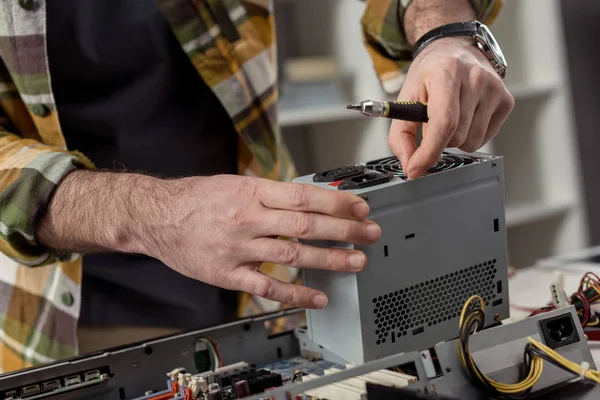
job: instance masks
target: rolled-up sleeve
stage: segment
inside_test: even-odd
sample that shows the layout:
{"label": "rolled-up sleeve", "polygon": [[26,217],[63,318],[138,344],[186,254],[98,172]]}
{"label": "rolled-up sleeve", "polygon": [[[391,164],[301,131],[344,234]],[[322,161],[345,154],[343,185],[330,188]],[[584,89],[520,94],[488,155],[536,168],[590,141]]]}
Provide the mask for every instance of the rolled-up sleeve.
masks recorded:
{"label": "rolled-up sleeve", "polygon": [[[364,43],[371,58],[378,77],[385,92],[391,94],[396,94],[401,88],[412,59],[412,49],[406,38],[404,31],[403,20],[406,9],[410,6],[411,0],[364,0],[367,4],[361,22]],[[491,24],[496,18],[503,6],[505,0],[469,0],[475,11],[478,20],[486,24]]]}
{"label": "rolled-up sleeve", "polygon": [[22,265],[35,267],[61,260],[69,260],[75,258],[77,254],[60,254],[45,247],[36,241],[35,233],[38,222],[43,215],[57,186],[64,177],[75,169],[93,167],[85,157],[43,144],[32,139],[25,139],[0,127],[0,252]]}

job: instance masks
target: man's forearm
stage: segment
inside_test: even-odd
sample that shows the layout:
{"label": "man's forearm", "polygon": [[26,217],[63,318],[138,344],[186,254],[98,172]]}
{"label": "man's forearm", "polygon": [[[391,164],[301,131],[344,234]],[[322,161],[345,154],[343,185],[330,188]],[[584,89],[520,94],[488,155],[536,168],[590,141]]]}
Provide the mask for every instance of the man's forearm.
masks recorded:
{"label": "man's forearm", "polygon": [[47,212],[37,226],[37,239],[43,245],[62,251],[85,253],[111,251],[131,253],[145,253],[144,236],[151,234],[164,217],[169,198],[177,186],[173,181],[165,181],[151,177],[137,174],[87,171],[74,171],[62,180],[48,207]]}
{"label": "man's forearm", "polygon": [[407,39],[412,46],[419,38],[432,29],[449,23],[473,20],[476,16],[473,8],[468,0],[412,0],[404,15],[404,27]]}

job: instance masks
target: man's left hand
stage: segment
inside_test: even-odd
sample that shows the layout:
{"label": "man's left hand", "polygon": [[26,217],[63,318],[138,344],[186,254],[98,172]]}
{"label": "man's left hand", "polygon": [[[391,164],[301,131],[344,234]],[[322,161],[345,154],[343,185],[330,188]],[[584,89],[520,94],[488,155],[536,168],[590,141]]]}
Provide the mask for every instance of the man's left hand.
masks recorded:
{"label": "man's left hand", "polygon": [[409,179],[416,179],[437,162],[446,147],[455,147],[467,152],[475,152],[499,133],[500,128],[514,108],[514,100],[500,77],[480,50],[476,48],[472,41],[464,38],[445,38],[428,45],[413,61],[398,99],[427,102],[429,121],[423,125],[423,139],[418,149],[415,140],[418,127],[417,123],[393,120],[389,135],[389,146],[396,156],[400,159]]}

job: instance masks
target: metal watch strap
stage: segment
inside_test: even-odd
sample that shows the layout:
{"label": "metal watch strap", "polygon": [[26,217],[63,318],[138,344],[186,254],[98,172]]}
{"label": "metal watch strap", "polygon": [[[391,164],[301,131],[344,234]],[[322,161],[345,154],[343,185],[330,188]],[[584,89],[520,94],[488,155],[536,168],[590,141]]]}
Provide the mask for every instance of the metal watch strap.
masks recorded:
{"label": "metal watch strap", "polygon": [[430,31],[425,34],[417,41],[413,47],[413,59],[428,45],[434,41],[446,37],[466,36],[471,37],[476,35],[478,31],[478,23],[475,21],[471,21],[467,22],[461,22],[453,23],[441,26]]}

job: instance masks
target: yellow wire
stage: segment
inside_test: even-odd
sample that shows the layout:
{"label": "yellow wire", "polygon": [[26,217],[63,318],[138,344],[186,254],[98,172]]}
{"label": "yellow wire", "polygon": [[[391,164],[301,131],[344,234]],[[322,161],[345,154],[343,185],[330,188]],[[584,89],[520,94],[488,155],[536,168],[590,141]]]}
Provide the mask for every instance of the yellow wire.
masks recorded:
{"label": "yellow wire", "polygon": [[[581,365],[567,359],[552,349],[545,345],[535,340],[530,337],[527,338],[529,342],[540,350],[572,372],[577,375],[581,375]],[[596,370],[588,370],[584,373],[584,377],[588,379],[597,383],[600,383],[600,372]]]}
{"label": "yellow wire", "polygon": [[[497,390],[502,393],[509,394],[521,393],[531,388],[541,377],[543,370],[543,361],[538,355],[532,355],[530,370],[526,378],[520,382],[513,384],[509,384],[496,381],[479,372],[471,355],[470,348],[470,344],[467,350],[468,355],[468,359],[466,360],[460,348],[461,345],[459,340],[458,345],[459,349],[458,353],[462,366],[466,369],[468,363],[478,379],[484,383],[486,382]],[[466,316],[466,325],[464,324],[465,320],[465,315],[470,304],[476,299],[479,303],[482,311],[485,311],[485,305],[483,300],[480,296],[474,295],[467,300],[464,305],[460,316],[459,325],[461,332],[464,326],[469,326],[474,318],[478,318],[476,314],[471,314]],[[474,334],[478,331],[476,327]]]}

